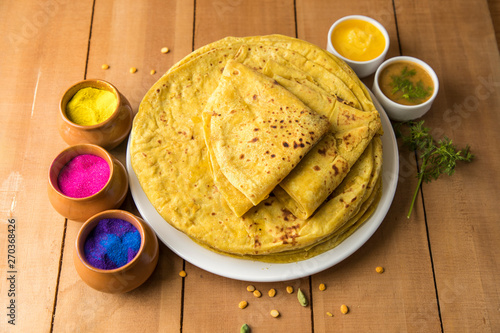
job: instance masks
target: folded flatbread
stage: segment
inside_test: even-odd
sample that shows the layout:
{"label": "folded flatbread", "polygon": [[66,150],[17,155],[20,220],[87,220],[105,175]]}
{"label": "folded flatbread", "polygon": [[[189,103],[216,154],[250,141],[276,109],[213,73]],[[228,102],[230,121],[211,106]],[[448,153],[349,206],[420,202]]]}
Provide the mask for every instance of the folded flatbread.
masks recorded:
{"label": "folded flatbread", "polygon": [[217,87],[208,101],[203,113],[205,140],[209,151],[212,170],[217,188],[221,191],[229,205],[237,216],[241,216],[249,209],[268,197],[269,193],[297,166],[300,161],[331,127],[328,119],[311,110],[294,95],[270,78],[234,60],[228,60]]}
{"label": "folded flatbread", "polygon": [[311,84],[307,80],[302,83],[298,80],[286,79],[273,73],[270,69],[264,68],[264,73],[272,77],[292,92],[307,105],[319,113],[328,117],[331,124],[330,131],[286,178],[274,191],[276,196],[295,216],[306,219],[311,216],[329,195],[342,181],[381,127],[380,117],[377,111],[362,111],[345,104],[343,100],[339,99],[318,87]]}

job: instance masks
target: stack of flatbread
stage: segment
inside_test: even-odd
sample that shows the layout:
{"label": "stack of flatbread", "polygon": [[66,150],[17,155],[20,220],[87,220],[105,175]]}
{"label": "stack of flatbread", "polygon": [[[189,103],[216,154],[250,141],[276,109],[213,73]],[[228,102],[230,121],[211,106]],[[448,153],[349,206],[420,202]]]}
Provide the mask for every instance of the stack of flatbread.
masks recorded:
{"label": "stack of flatbread", "polygon": [[130,151],[132,165],[142,187],[152,204],[166,221],[199,243],[215,251],[246,258],[275,262],[289,262],[306,259],[332,248],[356,230],[373,212],[381,193],[382,146],[380,136],[382,132],[380,118],[365,87],[347,65],[327,52],[305,41],[278,35],[240,38],[229,37],[201,48],[189,55],[174,66],[152,87],[143,100],[133,126]]}

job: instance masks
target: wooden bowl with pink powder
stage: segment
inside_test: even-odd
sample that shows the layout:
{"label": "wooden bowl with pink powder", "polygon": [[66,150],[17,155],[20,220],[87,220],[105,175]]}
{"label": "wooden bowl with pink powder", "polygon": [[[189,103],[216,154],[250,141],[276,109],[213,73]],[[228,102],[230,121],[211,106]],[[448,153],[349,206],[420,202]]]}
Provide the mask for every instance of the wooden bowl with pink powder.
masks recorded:
{"label": "wooden bowl with pink powder", "polygon": [[68,219],[82,222],[94,215],[105,210],[117,208],[124,202],[128,189],[128,178],[124,166],[114,157],[101,147],[93,144],[73,145],[65,149],[55,158],[50,167],[48,178],[48,194],[50,202],[56,211]]}

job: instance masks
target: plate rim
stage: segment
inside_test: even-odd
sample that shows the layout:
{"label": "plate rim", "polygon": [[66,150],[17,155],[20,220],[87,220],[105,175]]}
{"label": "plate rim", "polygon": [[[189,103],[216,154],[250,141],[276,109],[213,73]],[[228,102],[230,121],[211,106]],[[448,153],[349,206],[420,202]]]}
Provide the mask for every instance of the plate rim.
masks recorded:
{"label": "plate rim", "polygon": [[382,186],[382,196],[377,207],[368,220],[363,223],[355,232],[334,248],[308,259],[291,263],[269,263],[247,259],[241,259],[217,253],[202,246],[164,220],[151,203],[143,190],[131,165],[130,150],[131,135],[128,139],[126,153],[126,168],[129,175],[129,184],[131,195],[138,210],[144,220],[155,232],[157,236],[167,247],[181,258],[206,271],[220,276],[237,280],[253,282],[277,282],[293,280],[312,275],[333,267],[354,253],[368,241],[379,227],[385,218],[394,198],[397,186],[399,174],[399,157],[395,135],[390,121],[385,111],[370,89],[366,88],[372,97],[375,107],[379,111],[384,132],[382,136],[383,145]]}

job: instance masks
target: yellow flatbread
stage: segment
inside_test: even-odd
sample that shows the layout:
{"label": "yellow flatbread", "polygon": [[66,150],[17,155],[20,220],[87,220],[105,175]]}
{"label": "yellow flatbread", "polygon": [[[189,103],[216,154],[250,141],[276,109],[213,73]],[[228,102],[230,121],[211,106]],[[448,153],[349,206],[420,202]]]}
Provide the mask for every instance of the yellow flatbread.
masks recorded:
{"label": "yellow flatbread", "polygon": [[[276,185],[280,183],[329,129],[330,125],[326,117],[320,115],[310,109],[294,95],[273,80],[234,60],[229,60],[226,64],[217,88],[208,101],[203,113],[205,139],[210,155],[212,168],[215,172],[215,184],[222,193],[237,216],[244,215],[246,206],[242,197],[234,194],[234,190],[240,191],[254,206],[266,198]],[[222,175],[229,182],[221,181]]]}

